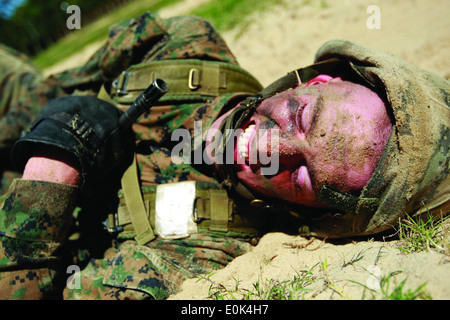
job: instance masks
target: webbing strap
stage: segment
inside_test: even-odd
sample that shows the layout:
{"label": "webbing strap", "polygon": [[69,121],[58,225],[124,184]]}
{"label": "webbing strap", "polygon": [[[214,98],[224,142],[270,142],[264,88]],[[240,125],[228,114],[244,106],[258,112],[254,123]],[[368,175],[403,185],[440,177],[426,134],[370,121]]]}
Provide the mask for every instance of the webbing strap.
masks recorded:
{"label": "webbing strap", "polygon": [[108,93],[105,88],[104,85],[102,85],[98,94],[97,93],[97,98],[103,100],[112,104],[114,104],[114,101],[113,101]]}
{"label": "webbing strap", "polygon": [[357,197],[341,191],[325,184],[321,189],[319,195],[319,200],[324,203],[325,203],[338,210],[345,212],[352,212],[356,214],[363,213],[372,215],[371,214],[375,213],[379,205],[379,198],[369,198]]}
{"label": "webbing strap", "polygon": [[226,191],[222,189],[209,189],[211,211],[210,212],[210,225],[209,229],[212,231],[217,231],[226,232],[228,229],[228,221],[230,216],[229,209],[229,199]]}
{"label": "webbing strap", "polygon": [[[136,233],[135,240],[141,245],[148,243],[156,237],[151,226],[143,200],[139,183],[137,169],[136,156],[134,156],[132,163],[123,175],[121,181],[123,194],[128,208],[132,224]],[[114,104],[113,100],[111,99],[104,86],[102,86],[97,96],[100,99]],[[110,222],[110,226],[115,225],[114,221]]]}
{"label": "webbing strap", "polygon": [[125,172],[122,178],[122,188],[127,206],[136,235],[135,240],[141,245],[148,243],[155,238],[155,236],[146,211],[142,197],[141,190],[138,182],[136,157],[134,157],[133,163]]}
{"label": "webbing strap", "polygon": [[[218,64],[214,64],[208,63],[205,60],[202,65],[202,83],[206,90],[205,91],[214,96],[218,96],[219,94],[219,89],[221,85],[220,82],[220,67]],[[226,87],[226,81],[223,85],[225,89]],[[225,73],[222,74],[225,75]]]}
{"label": "webbing strap", "polygon": [[144,90],[155,78],[160,78],[166,81],[170,89],[169,93],[164,96],[159,100],[163,102],[175,99],[188,99],[191,97],[214,97],[222,94],[239,92],[241,93],[254,94],[262,89],[262,85],[249,73],[238,66],[223,62],[217,61],[206,61],[195,59],[188,59],[176,60],[172,60],[152,61],[132,66],[121,74],[121,76],[114,81],[112,87],[112,93],[114,100],[120,103],[125,103],[128,101],[134,101],[138,94]]}

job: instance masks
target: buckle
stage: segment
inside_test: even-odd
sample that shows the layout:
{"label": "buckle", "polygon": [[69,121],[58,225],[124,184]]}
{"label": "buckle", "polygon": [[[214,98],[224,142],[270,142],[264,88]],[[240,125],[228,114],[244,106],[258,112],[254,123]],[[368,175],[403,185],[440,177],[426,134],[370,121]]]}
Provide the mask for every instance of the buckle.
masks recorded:
{"label": "buckle", "polygon": [[123,71],[119,77],[112,82],[112,86],[115,90],[115,93],[118,95],[125,95],[129,93],[126,89],[127,83],[128,83],[128,79],[130,74],[125,71]]}
{"label": "buckle", "polygon": [[197,202],[199,199],[199,197],[195,197],[193,206],[192,219],[196,224],[198,224],[203,221],[203,219],[198,217],[197,210]]}
{"label": "buckle", "polygon": [[191,70],[190,68],[188,79],[188,85],[189,89],[194,90],[198,89],[198,88],[200,84],[199,78],[200,80],[200,74],[198,69],[194,68],[192,68]]}
{"label": "buckle", "polygon": [[107,215],[109,216],[102,222],[102,223],[106,230],[111,234],[119,233],[119,232],[123,231],[123,227],[118,225],[118,214],[116,213],[112,213]]}

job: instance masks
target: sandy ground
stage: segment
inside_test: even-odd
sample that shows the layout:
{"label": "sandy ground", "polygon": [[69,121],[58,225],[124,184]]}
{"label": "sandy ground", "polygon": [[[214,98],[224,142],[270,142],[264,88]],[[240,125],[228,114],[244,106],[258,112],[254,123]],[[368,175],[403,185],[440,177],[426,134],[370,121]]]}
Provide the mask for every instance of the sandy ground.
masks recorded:
{"label": "sandy ground", "polygon": [[[352,40],[367,46],[390,52],[416,65],[435,72],[450,79],[450,0],[355,0],[303,1],[295,0],[276,7],[269,12],[251,17],[248,24],[223,35],[243,67],[252,73],[265,85],[293,69],[310,64],[316,51],[325,41],[335,38]],[[382,298],[383,294],[378,286],[379,279],[392,273],[389,292],[405,279],[403,291],[414,290],[425,283],[424,292],[434,299],[450,299],[450,258],[448,254],[429,251],[405,255],[398,249],[399,241],[363,240],[338,244],[277,233],[271,233],[264,236],[252,251],[236,259],[210,277],[210,281],[194,279],[186,281],[181,291],[170,299],[207,299],[211,288],[220,284],[231,290],[239,282],[239,288],[254,289],[255,282],[268,283],[269,279],[292,280],[294,276],[303,275],[305,270],[311,270],[309,291],[302,297],[306,299],[347,299]],[[78,64],[96,49],[97,43],[79,56],[70,58],[65,63],[52,68],[51,73]],[[164,16],[182,14],[200,2],[196,0],[187,0],[180,5],[162,11]],[[369,29],[367,23],[374,13],[366,11],[371,4],[379,7],[381,19],[379,29]],[[366,286],[376,291],[369,291]]]}

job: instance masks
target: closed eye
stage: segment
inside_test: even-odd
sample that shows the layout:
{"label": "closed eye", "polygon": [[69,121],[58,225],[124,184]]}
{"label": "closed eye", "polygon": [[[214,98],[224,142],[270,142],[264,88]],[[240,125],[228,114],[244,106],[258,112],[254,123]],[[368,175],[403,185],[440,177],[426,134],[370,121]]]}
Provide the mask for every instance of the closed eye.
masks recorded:
{"label": "closed eye", "polygon": [[296,120],[297,128],[298,128],[303,132],[305,132],[305,130],[302,119],[303,113],[304,110],[308,103],[306,102],[301,102],[297,110],[296,116]]}

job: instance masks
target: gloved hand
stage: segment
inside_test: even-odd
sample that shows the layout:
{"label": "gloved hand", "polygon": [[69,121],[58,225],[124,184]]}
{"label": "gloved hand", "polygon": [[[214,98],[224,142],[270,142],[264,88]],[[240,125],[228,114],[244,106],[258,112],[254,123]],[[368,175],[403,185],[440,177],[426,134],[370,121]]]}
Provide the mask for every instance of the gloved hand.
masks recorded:
{"label": "gloved hand", "polygon": [[82,185],[88,182],[98,181],[114,171],[114,174],[121,174],[131,164],[135,143],[135,137],[131,128],[118,128],[118,121],[122,112],[117,108],[109,103],[94,97],[78,96],[55,98],[48,102],[36,117],[29,132],[15,143],[11,154],[12,160],[20,169],[24,167],[28,159],[41,149],[45,148],[69,158],[81,170]]}

